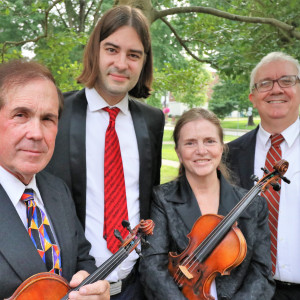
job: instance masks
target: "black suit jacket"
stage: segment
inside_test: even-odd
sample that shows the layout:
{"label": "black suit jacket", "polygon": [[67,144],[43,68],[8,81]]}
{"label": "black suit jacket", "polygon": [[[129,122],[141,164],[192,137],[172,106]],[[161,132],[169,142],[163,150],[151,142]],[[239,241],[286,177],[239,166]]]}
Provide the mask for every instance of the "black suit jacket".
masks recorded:
{"label": "black suit jacket", "polygon": [[[140,262],[141,281],[145,289],[145,294],[149,300],[159,299],[164,300],[172,299],[181,300],[186,299],[180,291],[168,271],[168,251],[180,253],[188,246],[187,234],[191,231],[194,224],[201,214],[197,201],[184,175],[178,179],[154,188],[154,196],[151,217],[155,223],[154,234],[148,238],[151,246],[143,251],[143,258]],[[242,214],[238,220],[238,226],[241,230],[247,242],[247,254],[244,260],[239,266],[232,270],[230,276],[220,276],[216,278],[217,291],[219,300],[239,300],[243,299],[262,300],[270,300],[274,292],[274,284],[271,273],[270,242],[270,234],[268,224],[268,211],[267,204],[264,198],[257,196],[250,205]],[[231,185],[221,176],[220,204],[218,214],[226,216],[245,194],[247,190]]]}
{"label": "black suit jacket", "polygon": [[[86,197],[86,148],[85,144],[87,100],[84,89],[79,91],[71,92],[65,94],[65,106],[59,122],[59,126],[55,149],[52,159],[47,167],[47,170],[63,179],[67,184],[71,190],[75,203],[78,216],[83,226],[85,227]],[[152,187],[159,184],[160,180],[161,154],[162,141],[164,126],[164,116],[162,111],[136,100],[129,99],[129,108],[132,117],[137,140],[140,162],[140,174],[139,185],[140,191],[139,195],[140,203],[140,216],[143,220],[149,218],[150,212],[150,206],[152,195]]]}
{"label": "black suit jacket", "polygon": [[256,138],[259,126],[257,128],[232,141],[227,144],[229,149],[226,159],[227,165],[232,172],[233,177],[236,184],[244,188],[249,189],[253,188],[254,182],[251,177],[254,173],[255,150],[256,142]]}
{"label": "black suit jacket", "polygon": [[[42,172],[36,175],[37,184],[45,206],[48,215],[54,228],[55,232],[61,251],[62,268],[63,276],[69,281],[73,275],[80,270],[85,270],[91,273],[96,269],[94,259],[89,255],[90,245],[86,239],[81,225],[76,215],[74,204],[71,198],[70,191],[63,181],[46,172]],[[0,197],[1,201],[0,224],[0,299],[6,298],[10,296],[24,280],[33,275],[42,272],[47,272],[45,265],[30,238],[27,231],[11,201],[2,186],[0,184]]]}

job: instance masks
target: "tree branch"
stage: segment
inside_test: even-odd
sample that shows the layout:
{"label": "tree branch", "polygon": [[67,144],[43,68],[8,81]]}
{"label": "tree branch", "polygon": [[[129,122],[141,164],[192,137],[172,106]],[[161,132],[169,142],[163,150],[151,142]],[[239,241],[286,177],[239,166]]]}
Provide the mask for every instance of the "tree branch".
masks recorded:
{"label": "tree branch", "polygon": [[49,13],[55,5],[64,0],[56,0],[43,12],[45,13],[44,30],[44,34],[32,39],[28,39],[23,41],[13,42],[15,41],[6,41],[3,43],[2,50],[1,58],[2,64],[4,61],[4,55],[6,46],[10,45],[17,46],[23,45],[29,42],[36,42],[41,39],[47,37],[48,33],[48,21]]}
{"label": "tree branch", "polygon": [[[193,57],[193,58],[199,62],[204,63],[211,64],[213,63],[209,60],[205,59],[201,59],[197,56],[191,52],[191,50],[187,47],[185,43],[180,37],[177,33],[175,29],[172,26],[165,18],[161,18],[162,21],[168,26],[175,36],[179,42],[182,47],[186,50],[189,55]],[[215,65],[214,67],[216,67]]]}
{"label": "tree branch", "polygon": [[200,13],[209,14],[217,17],[241,22],[250,23],[268,24],[275,27],[279,28],[287,32],[292,36],[296,38],[296,39],[300,39],[300,32],[296,31],[294,26],[288,24],[272,18],[256,17],[252,17],[237,15],[229,13],[216,9],[207,7],[195,6],[189,7],[180,7],[172,8],[160,11],[156,10],[153,16],[151,21],[153,22],[158,19],[161,19],[166,16],[171,15],[183,13]]}

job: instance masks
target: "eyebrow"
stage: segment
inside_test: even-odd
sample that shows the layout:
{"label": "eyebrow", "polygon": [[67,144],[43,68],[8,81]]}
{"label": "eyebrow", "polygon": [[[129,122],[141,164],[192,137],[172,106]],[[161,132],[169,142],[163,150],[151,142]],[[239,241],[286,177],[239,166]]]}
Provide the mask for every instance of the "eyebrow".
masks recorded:
{"label": "eyebrow", "polygon": [[[111,42],[107,42],[102,46],[111,46],[115,48],[120,49],[120,46],[116,45]],[[144,53],[144,51],[135,49],[129,49],[130,52],[137,53],[141,55],[145,54]]]}

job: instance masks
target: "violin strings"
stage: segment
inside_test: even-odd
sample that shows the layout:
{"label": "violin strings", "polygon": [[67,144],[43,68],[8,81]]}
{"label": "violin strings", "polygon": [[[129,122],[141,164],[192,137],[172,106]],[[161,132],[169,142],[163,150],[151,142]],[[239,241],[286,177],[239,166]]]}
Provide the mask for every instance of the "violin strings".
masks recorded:
{"label": "violin strings", "polygon": [[[188,268],[188,270],[194,271],[199,264],[199,259],[205,250],[210,248],[211,244],[217,239],[214,237],[220,234],[221,229],[226,223],[230,221],[231,218],[241,206],[243,206],[251,196],[251,200],[249,202],[259,193],[263,184],[264,183],[259,183],[252,188],[236,206],[235,208],[231,210],[229,214],[223,218],[223,219],[212,231],[202,242],[195,250],[192,255],[188,256],[181,265],[186,265],[191,264]],[[178,267],[174,277],[175,282],[180,285],[180,281],[184,278],[184,275]],[[229,226],[227,225],[230,228],[236,220]],[[207,256],[211,251],[206,254]],[[248,203],[246,207],[250,204]]]}

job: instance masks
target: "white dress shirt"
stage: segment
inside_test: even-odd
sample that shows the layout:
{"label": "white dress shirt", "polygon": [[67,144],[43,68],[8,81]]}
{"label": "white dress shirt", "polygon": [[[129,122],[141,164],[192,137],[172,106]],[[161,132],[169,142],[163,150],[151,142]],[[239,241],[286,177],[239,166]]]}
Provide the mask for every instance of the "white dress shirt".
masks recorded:
{"label": "white dress shirt", "polygon": [[[276,272],[274,278],[281,281],[300,283],[300,257],[299,253],[300,241],[300,159],[300,123],[298,118],[297,121],[281,133],[285,140],[281,143],[282,159],[289,161],[289,167],[285,175],[291,182],[290,184],[281,181],[280,202],[278,225],[277,254]],[[267,153],[271,145],[270,137],[270,133],[266,132],[260,125],[257,135],[255,154],[255,166],[254,170],[256,175],[260,178],[263,176],[263,172],[260,168],[264,166]]]}
{"label": "white dress shirt", "polygon": [[[95,257],[97,266],[99,266],[109,258],[112,254],[107,248],[106,240],[103,237],[104,213],[104,163],[105,135],[109,122],[109,114],[101,108],[109,106],[96,90],[86,88],[85,91],[88,104],[87,108],[86,127],[86,157],[87,179],[86,202],[86,227],[85,231],[86,237],[92,244],[90,254]],[[115,127],[119,140],[124,172],[129,221],[133,229],[140,221],[139,190],[139,156],[136,136],[132,119],[128,104],[128,94],[124,99],[115,106],[120,109],[115,122]],[[126,277],[132,269],[138,257],[134,250],[126,260],[115,269],[106,279],[111,282],[115,282]]]}

